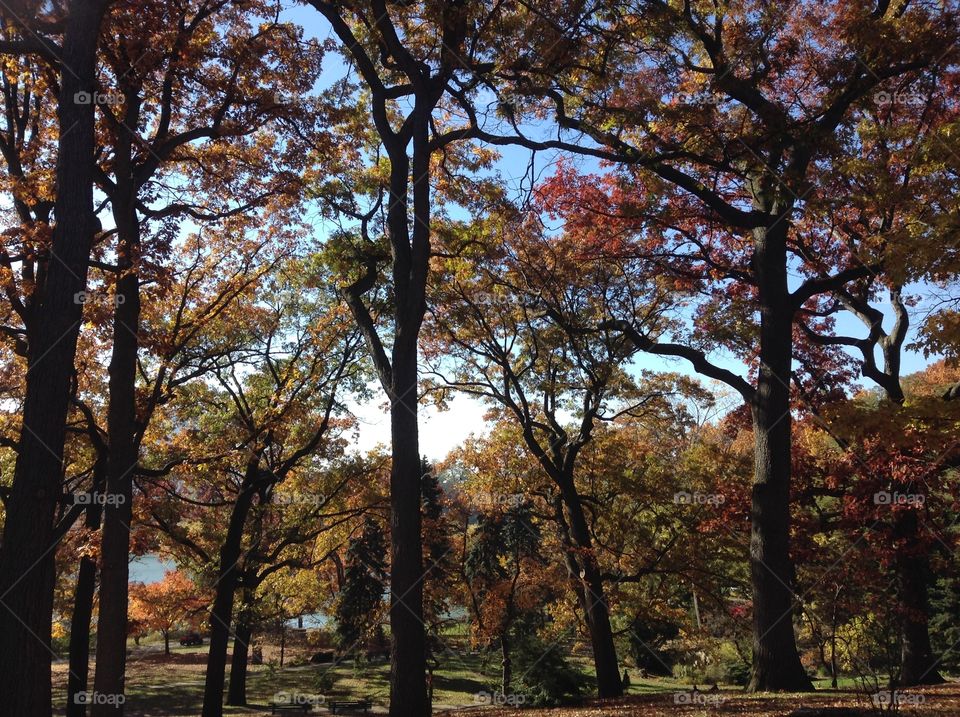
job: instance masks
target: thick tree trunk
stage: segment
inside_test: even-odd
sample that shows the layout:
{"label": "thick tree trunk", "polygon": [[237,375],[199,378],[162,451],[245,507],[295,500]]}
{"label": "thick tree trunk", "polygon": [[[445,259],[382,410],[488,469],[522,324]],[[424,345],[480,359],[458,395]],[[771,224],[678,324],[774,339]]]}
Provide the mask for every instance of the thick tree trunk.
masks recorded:
{"label": "thick tree trunk", "polygon": [[623,692],[613,634],[604,592],[602,576],[594,554],[589,528],[578,494],[573,486],[572,477],[568,477],[565,481],[567,485],[562,492],[564,504],[569,520],[570,535],[578,551],[579,575],[573,577],[580,580],[584,590],[577,592],[581,599],[590,635],[597,678],[598,696],[602,698],[620,696]]}
{"label": "thick tree trunk", "polygon": [[243,483],[230,517],[227,534],[220,551],[220,564],[215,596],[210,616],[211,635],[208,656],[202,713],[202,717],[223,717],[223,697],[227,650],[229,638],[235,591],[237,586],[243,534],[246,521],[257,485],[258,463],[252,460],[247,466]]}
{"label": "thick tree trunk", "polygon": [[390,575],[391,597],[390,617],[391,633],[391,686],[390,717],[422,717],[430,714],[426,685],[426,642],[422,611],[423,577],[421,532],[421,460],[418,443],[416,342],[405,355],[399,355],[395,347],[393,366],[393,395],[391,409],[392,453],[391,488],[391,566]]}
{"label": "thick tree trunk", "polygon": [[28,328],[28,373],[17,459],[6,512],[0,566],[0,685],[5,714],[39,717],[51,714],[50,645],[55,565],[54,520],[62,488],[62,461],[71,378],[82,311],[77,295],[85,289],[91,242],[99,226],[93,211],[94,106],[76,102],[75,94],[95,91],[96,48],[102,14],[107,3],[103,0],[71,0],[65,25],[58,106],[59,143],[56,176],[56,215],[50,259],[46,263],[46,278]]}
{"label": "thick tree trunk", "polygon": [[[901,662],[899,686],[904,687],[943,683],[944,679],[936,668],[940,660],[934,655],[930,639],[928,619],[929,613],[928,588],[929,565],[927,555],[921,550],[906,550],[895,560],[899,591],[900,611]],[[918,527],[917,514],[911,510],[904,510],[897,516],[896,533],[908,541],[908,545],[916,546]]]}
{"label": "thick tree trunk", "polygon": [[96,667],[94,687],[98,697],[91,705],[91,717],[118,717],[123,714],[123,700],[111,697],[124,694],[127,636],[130,524],[132,519],[133,479],[138,461],[136,399],[136,385],[140,307],[138,265],[139,231],[132,197],[113,197],[120,245],[118,264],[121,273],[116,286],[112,351],[109,373],[108,435],[109,439],[108,470],[101,548],[100,602],[97,628]]}
{"label": "thick tree trunk", "polygon": [[752,409],[755,445],[755,468],[753,489],[750,552],[750,569],[753,592],[753,674],[749,687],[751,691],[776,690],[806,691],[814,688],[800,661],[794,630],[794,573],[789,550],[790,528],[791,433],[790,394],[793,311],[787,285],[786,220],[775,229],[756,231],[754,262],[758,283],[760,308],[760,365],[756,393]]}
{"label": "thick tree trunk", "polygon": [[249,646],[251,635],[251,628],[246,615],[240,615],[237,620],[235,631],[227,697],[227,704],[233,706],[243,706],[247,705],[246,696],[246,683],[248,662]]}

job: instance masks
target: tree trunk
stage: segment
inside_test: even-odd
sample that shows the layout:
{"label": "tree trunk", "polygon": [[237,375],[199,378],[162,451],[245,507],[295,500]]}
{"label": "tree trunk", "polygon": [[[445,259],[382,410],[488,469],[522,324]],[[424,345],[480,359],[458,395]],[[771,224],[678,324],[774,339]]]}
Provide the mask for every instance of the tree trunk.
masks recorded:
{"label": "tree trunk", "polygon": [[77,695],[86,692],[88,686],[90,631],[96,582],[96,562],[88,556],[83,556],[80,561],[74,599],[73,613],[71,618],[69,652],[69,664],[66,713],[67,717],[84,717],[86,713],[86,703],[77,699]]}
{"label": "tree trunk", "polygon": [[[108,435],[109,439],[108,470],[101,548],[100,602],[97,629],[95,690],[101,697],[124,694],[128,614],[130,524],[132,520],[133,478],[138,463],[136,391],[140,305],[138,265],[139,261],[139,229],[133,196],[113,196],[114,212],[119,239],[118,266],[120,273],[116,287],[114,314],[113,343],[109,373]],[[123,714],[123,701],[119,699],[99,699],[92,704],[91,717],[118,717]]]}
{"label": "tree trunk", "polygon": [[944,679],[936,669],[939,661],[933,653],[929,633],[928,617],[929,613],[928,590],[929,561],[925,552],[917,549],[918,518],[914,510],[904,510],[898,514],[895,530],[899,537],[905,538],[909,547],[897,556],[896,567],[899,591],[900,612],[901,664],[898,686],[903,687],[944,683]]}
{"label": "tree trunk", "polygon": [[[74,598],[74,605],[71,618],[69,652],[69,664],[66,711],[67,717],[86,717],[86,702],[77,699],[77,695],[86,692],[88,688],[91,625],[96,587],[97,560],[85,555],[80,560]],[[106,446],[100,441],[96,447],[98,455],[94,468],[94,478],[91,492],[95,497],[102,492],[106,477]],[[96,530],[100,526],[102,510],[95,498],[86,509],[85,526],[91,530]]]}
{"label": "tree trunk", "polygon": [[505,630],[501,637],[501,644],[502,666],[501,689],[502,694],[506,696],[511,694],[512,672],[512,662],[510,654],[510,640]]}
{"label": "tree trunk", "polygon": [[210,616],[211,638],[206,671],[202,717],[222,717],[224,683],[226,668],[226,659],[235,592],[238,580],[238,564],[241,554],[244,528],[256,489],[258,468],[258,461],[251,461],[246,468],[243,484],[232,511],[226,537],[220,551],[220,564],[215,596]]}
{"label": "tree trunk", "polygon": [[227,699],[226,704],[233,706],[246,706],[246,684],[251,627],[245,613],[238,616],[235,630]]}
{"label": "tree trunk", "polygon": [[77,339],[82,315],[82,303],[76,298],[85,288],[90,248],[99,225],[93,211],[94,106],[75,102],[76,93],[95,91],[96,47],[105,0],[71,0],[65,25],[58,104],[59,143],[56,176],[56,209],[50,259],[46,263],[46,277],[28,327],[28,370],[16,466],[7,504],[0,561],[0,595],[4,596],[0,617],[0,688],[6,713],[34,717],[51,714],[50,647],[55,565],[54,521],[62,487],[65,428]]}
{"label": "tree trunk", "polygon": [[790,529],[791,433],[790,394],[793,310],[787,284],[786,219],[773,229],[756,231],[753,261],[758,284],[760,311],[760,365],[756,392],[752,408],[755,445],[755,470],[752,494],[750,569],[753,592],[753,673],[749,691],[781,690],[800,691],[812,690],[813,686],[800,661],[794,630],[794,572],[789,551]]}
{"label": "tree trunk", "polygon": [[573,484],[572,477],[568,477],[561,492],[569,520],[570,535],[578,553],[579,575],[572,578],[580,580],[583,590],[578,591],[590,635],[597,678],[598,696],[602,698],[621,696],[623,692],[613,634],[604,592],[602,576],[594,554],[589,529],[579,496]]}
{"label": "tree trunk", "polygon": [[392,453],[391,488],[391,566],[390,575],[391,597],[390,615],[391,635],[391,686],[390,717],[421,717],[430,713],[425,681],[427,648],[422,615],[423,575],[421,533],[421,460],[418,443],[416,342],[405,355],[399,356],[395,347],[393,366],[393,393],[391,409]]}
{"label": "tree trunk", "polygon": [[170,644],[169,642],[170,632],[171,631],[167,630],[163,632],[164,641],[164,645],[165,655],[170,656]]}

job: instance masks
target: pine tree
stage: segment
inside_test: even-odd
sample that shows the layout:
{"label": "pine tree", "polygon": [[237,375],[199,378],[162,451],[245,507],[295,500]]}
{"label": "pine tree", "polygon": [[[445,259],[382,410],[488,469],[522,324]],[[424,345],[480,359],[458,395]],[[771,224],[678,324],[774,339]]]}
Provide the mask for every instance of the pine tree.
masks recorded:
{"label": "pine tree", "polygon": [[444,492],[430,462],[424,457],[421,463],[422,475],[421,484],[424,591],[424,617],[428,630],[428,643],[436,642],[442,621],[448,610],[448,597],[450,588],[456,577],[456,569],[450,534],[450,526],[444,511]]}
{"label": "pine tree", "polygon": [[382,608],[387,579],[386,558],[387,552],[385,536],[379,523],[372,516],[367,516],[360,535],[351,539],[347,552],[343,587],[335,611],[337,641],[341,652],[352,652],[362,646],[360,642],[366,636],[377,621]]}

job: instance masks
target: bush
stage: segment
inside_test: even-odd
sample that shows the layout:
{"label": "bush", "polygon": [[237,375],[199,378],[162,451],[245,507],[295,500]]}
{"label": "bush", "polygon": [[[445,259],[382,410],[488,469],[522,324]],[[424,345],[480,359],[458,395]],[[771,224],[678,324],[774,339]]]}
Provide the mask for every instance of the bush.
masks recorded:
{"label": "bush", "polygon": [[520,676],[514,689],[524,695],[524,706],[555,706],[577,700],[589,687],[589,679],[569,662],[562,646],[545,642],[538,635],[535,627],[529,627],[527,632],[521,625],[515,637],[517,641],[513,657],[515,668],[513,673]]}
{"label": "bush", "polygon": [[749,681],[751,668],[738,654],[733,644],[727,641],[712,640],[700,645],[700,649],[686,653],[686,659],[682,659],[673,668],[673,676],[678,679],[688,680],[698,684],[731,684],[745,686]]}
{"label": "bush", "polygon": [[676,654],[671,650],[665,648],[666,644],[677,637],[679,633],[679,628],[676,624],[660,620],[648,620],[638,616],[632,621],[629,633],[629,642],[631,654],[638,669],[652,675],[667,676],[671,674],[676,662]]}

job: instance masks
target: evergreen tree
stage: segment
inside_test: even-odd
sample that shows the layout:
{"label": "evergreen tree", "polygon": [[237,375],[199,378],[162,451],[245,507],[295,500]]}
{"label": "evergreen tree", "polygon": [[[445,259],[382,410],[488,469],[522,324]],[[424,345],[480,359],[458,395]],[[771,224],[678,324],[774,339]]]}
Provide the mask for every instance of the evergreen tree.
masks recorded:
{"label": "evergreen tree", "polygon": [[433,651],[442,622],[448,611],[448,596],[457,576],[451,537],[451,528],[445,513],[444,492],[430,462],[424,457],[421,463],[422,476],[421,483],[423,558],[424,580],[424,617],[428,630],[428,650]]}
{"label": "evergreen tree", "polygon": [[930,599],[930,619],[929,623],[931,638],[934,644],[935,653],[942,656],[940,667],[948,671],[954,672],[960,669],[960,660],[955,649],[960,642],[960,580],[955,577],[942,577],[937,580]]}
{"label": "evergreen tree", "polygon": [[382,607],[387,579],[386,559],[387,551],[385,536],[380,524],[371,516],[367,516],[360,535],[351,539],[347,552],[343,586],[335,610],[337,642],[341,652],[351,652],[363,646],[359,644],[375,624]]}

